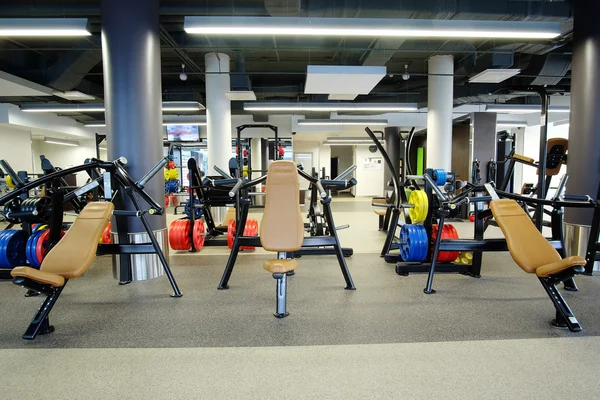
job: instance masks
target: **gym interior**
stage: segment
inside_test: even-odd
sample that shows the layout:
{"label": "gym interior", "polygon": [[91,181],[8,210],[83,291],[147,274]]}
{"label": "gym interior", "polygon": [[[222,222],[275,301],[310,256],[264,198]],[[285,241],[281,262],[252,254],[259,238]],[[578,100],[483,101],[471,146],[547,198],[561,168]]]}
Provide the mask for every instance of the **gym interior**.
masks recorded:
{"label": "gym interior", "polygon": [[517,399],[598,398],[600,341],[599,223],[600,219],[600,48],[599,3],[585,0],[559,1],[329,1],[233,0],[229,2],[166,0],[2,0],[0,8],[0,363],[3,373],[2,398],[168,398],[247,399],[284,398],[354,399],[381,398]]}

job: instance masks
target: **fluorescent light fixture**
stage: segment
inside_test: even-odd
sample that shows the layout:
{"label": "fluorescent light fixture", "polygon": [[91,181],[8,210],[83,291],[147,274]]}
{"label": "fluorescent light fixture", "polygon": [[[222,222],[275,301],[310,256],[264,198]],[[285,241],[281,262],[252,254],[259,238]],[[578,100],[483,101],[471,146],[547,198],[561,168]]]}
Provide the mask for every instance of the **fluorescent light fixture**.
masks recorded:
{"label": "fluorescent light fixture", "polygon": [[67,140],[52,138],[45,137],[44,140],[45,143],[54,144],[60,145],[77,147],[79,146],[79,142],[75,141]]}
{"label": "fluorescent light fixture", "polygon": [[82,124],[86,127],[105,127],[106,125],[104,121],[93,121],[91,122],[85,122]]}
{"label": "fluorescent light fixture", "polygon": [[[44,112],[67,113],[103,112],[105,111],[105,107],[103,103],[83,103],[81,104],[24,104],[20,106],[21,111],[28,112]],[[185,111],[199,111],[204,109],[203,105],[197,102],[187,101],[183,102],[162,102],[162,110],[166,112]]]}
{"label": "fluorescent light fixture", "polygon": [[225,92],[226,96],[232,101],[252,101],[256,100],[256,95],[254,91],[227,91],[229,92]]}
{"label": "fluorescent light fixture", "polygon": [[198,102],[190,101],[169,101],[162,103],[162,111],[168,111],[166,112],[175,111],[196,111],[203,110],[206,108]]}
{"label": "fluorescent light fixture", "polygon": [[187,33],[193,34],[238,36],[243,35],[256,35],[260,36],[271,35],[312,36],[401,37],[477,38],[504,38],[549,39],[561,34],[560,22],[464,20],[395,19],[381,18],[330,18],[256,17],[210,16],[185,16],[184,28]]}
{"label": "fluorescent light fixture", "polygon": [[105,109],[103,103],[88,103],[86,104],[24,104],[20,106],[21,111],[26,112],[44,112],[67,113],[101,112],[104,112]]}
{"label": "fluorescent light fixture", "polygon": [[496,124],[497,127],[527,127],[528,125],[527,121],[498,121]]}
{"label": "fluorescent light fixture", "polygon": [[[490,104],[486,106],[486,111],[490,112],[505,113],[527,114],[528,113],[541,113],[541,105],[519,104]],[[566,105],[549,105],[549,112],[562,113],[570,113],[570,107]]]}
{"label": "fluorescent light fixture", "polygon": [[244,103],[244,111],[266,111],[313,112],[368,112],[372,111],[377,112],[391,112],[418,111],[417,105],[412,103],[322,103],[274,103],[265,102],[261,103]]}
{"label": "fluorescent light fixture", "polygon": [[0,18],[0,37],[32,37],[87,36],[91,35],[87,28],[87,18]]}
{"label": "fluorescent light fixture", "polygon": [[521,69],[487,69],[470,78],[468,82],[475,83],[499,83],[516,75],[520,73]]}
{"label": "fluorescent light fixture", "polygon": [[298,119],[298,125],[307,126],[334,126],[347,125],[370,126],[385,126],[388,124],[388,120],[382,119]]}
{"label": "fluorescent light fixture", "polygon": [[81,92],[79,91],[68,91],[64,92],[60,91],[54,91],[53,94],[54,95],[68,100],[83,101],[95,100],[95,97]]}
{"label": "fluorescent light fixture", "polygon": [[[187,120],[181,120],[175,121],[169,120],[171,121],[163,121],[162,126],[184,125],[188,125],[207,126],[207,121]],[[84,127],[105,127],[106,125],[105,121],[92,121],[88,122],[84,122]]]}

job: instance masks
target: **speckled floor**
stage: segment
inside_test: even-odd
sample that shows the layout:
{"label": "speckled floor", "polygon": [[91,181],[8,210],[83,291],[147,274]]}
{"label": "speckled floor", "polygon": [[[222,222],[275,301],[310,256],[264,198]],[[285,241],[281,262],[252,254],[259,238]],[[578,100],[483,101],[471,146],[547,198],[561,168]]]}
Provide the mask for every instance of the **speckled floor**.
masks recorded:
{"label": "speckled floor", "polygon": [[[303,257],[296,275],[289,279],[288,319],[278,320],[271,315],[275,306],[275,281],[262,269],[263,251],[241,255],[227,291],[216,291],[227,258],[225,248],[208,247],[196,254],[171,253],[171,266],[185,297],[178,299],[169,298],[170,288],[165,277],[119,287],[112,278],[109,257],[98,257],[93,268],[81,278],[69,283],[51,315],[56,332],[27,343],[20,338],[41,300],[23,297],[24,290],[8,282],[0,282],[0,366],[3,373],[1,399],[78,398],[208,398],[263,399],[267,398],[364,399],[369,398],[530,399],[567,398],[597,399],[600,387],[596,378],[600,365],[600,278],[578,277],[580,292],[564,294],[585,329],[579,335],[551,327],[548,322],[553,316],[553,306],[538,281],[520,270],[506,253],[486,253],[481,280],[453,274],[435,276],[436,295],[423,295],[426,275],[396,276],[393,267],[377,256],[385,235],[377,231],[377,218],[370,210],[367,199],[340,199],[335,209],[336,224],[351,223],[351,228],[340,232],[343,246],[355,247],[356,254],[347,261],[358,290],[347,292],[335,256]],[[470,223],[457,223],[460,232],[469,233]]]}

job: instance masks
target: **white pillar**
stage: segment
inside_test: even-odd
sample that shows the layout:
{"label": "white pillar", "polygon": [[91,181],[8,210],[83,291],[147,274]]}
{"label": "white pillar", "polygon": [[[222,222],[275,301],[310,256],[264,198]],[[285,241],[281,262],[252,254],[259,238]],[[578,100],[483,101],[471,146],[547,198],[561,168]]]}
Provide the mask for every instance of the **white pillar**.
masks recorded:
{"label": "white pillar", "polygon": [[440,56],[434,56],[429,59],[428,70],[429,75],[428,80],[428,100],[426,166],[428,168],[441,168],[451,172],[452,138],[453,83],[454,61],[452,55],[442,55]]}
{"label": "white pillar", "polygon": [[[262,167],[261,140],[260,138],[253,138],[251,141],[251,169],[254,171],[260,171]],[[266,174],[266,172],[252,172],[252,179],[255,179],[261,176]],[[259,191],[262,185],[258,185],[257,187]]]}
{"label": "white pillar", "polygon": [[214,164],[225,171],[229,171],[228,163],[232,155],[231,128],[231,106],[230,101],[226,94],[230,89],[229,65],[230,59],[228,55],[220,53],[209,53],[205,55],[206,81],[206,107],[207,125],[208,175],[218,175],[214,169]]}

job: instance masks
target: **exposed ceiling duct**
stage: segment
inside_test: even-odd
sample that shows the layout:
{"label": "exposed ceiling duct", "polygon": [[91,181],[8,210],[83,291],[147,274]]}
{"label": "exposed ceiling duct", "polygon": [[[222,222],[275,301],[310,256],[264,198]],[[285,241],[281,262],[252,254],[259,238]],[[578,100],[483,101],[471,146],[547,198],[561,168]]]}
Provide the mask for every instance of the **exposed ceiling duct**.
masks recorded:
{"label": "exposed ceiling duct", "polygon": [[57,61],[51,67],[47,69],[47,80],[45,84],[61,91],[70,91],[77,87],[82,81],[86,74],[90,72],[96,65],[102,61],[101,49],[96,50],[80,50],[63,52]]}

